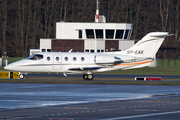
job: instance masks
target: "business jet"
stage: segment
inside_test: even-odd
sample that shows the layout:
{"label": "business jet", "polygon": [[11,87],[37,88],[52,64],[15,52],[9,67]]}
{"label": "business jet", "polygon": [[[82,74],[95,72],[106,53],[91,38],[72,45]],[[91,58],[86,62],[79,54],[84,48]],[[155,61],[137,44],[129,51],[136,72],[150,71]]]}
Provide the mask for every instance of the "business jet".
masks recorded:
{"label": "business jet", "polygon": [[[130,48],[124,51],[109,52],[101,53],[92,53],[68,52],[42,52],[36,53],[32,55],[27,58],[10,64],[4,67],[4,69],[12,71],[17,71],[22,73],[33,72],[46,72],[51,73],[53,72],[58,73],[62,73],[66,76],[71,73],[78,74],[83,74],[83,79],[86,80],[91,80],[94,78],[93,73],[101,72],[110,71],[121,69],[123,70],[128,69],[140,68],[149,66],[153,60],[157,52],[164,40],[167,35],[168,37],[168,32],[151,32],[145,36],[133,46]],[[23,74],[19,74],[21,79],[24,77]]]}

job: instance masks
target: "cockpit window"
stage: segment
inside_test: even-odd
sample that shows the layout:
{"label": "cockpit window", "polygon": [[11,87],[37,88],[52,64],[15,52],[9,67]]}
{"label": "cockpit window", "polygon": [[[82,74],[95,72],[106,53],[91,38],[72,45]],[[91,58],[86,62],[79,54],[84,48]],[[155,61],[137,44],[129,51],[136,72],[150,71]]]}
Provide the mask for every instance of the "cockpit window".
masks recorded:
{"label": "cockpit window", "polygon": [[39,60],[43,59],[43,55],[35,54],[37,55],[35,55],[38,60]]}
{"label": "cockpit window", "polygon": [[32,55],[30,56],[26,59],[34,60],[38,59],[34,56],[36,55]]}
{"label": "cockpit window", "polygon": [[30,56],[26,59],[35,60],[39,60],[43,59],[43,55],[38,54],[34,54]]}

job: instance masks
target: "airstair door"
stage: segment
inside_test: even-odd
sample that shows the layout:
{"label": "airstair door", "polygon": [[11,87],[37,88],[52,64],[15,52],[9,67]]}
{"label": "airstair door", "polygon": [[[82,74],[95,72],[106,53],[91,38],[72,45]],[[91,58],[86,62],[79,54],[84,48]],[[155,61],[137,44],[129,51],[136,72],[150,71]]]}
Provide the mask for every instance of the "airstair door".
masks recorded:
{"label": "airstair door", "polygon": [[57,54],[58,55],[53,55],[53,65],[54,63],[53,68],[55,70],[60,70],[62,67],[62,60],[61,55]]}

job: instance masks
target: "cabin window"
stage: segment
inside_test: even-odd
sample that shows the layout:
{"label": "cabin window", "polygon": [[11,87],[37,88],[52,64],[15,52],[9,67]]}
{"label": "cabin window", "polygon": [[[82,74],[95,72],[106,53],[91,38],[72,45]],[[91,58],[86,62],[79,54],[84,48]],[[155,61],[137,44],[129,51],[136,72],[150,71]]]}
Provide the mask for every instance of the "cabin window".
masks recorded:
{"label": "cabin window", "polygon": [[116,34],[115,39],[122,39],[123,37],[124,30],[116,30]]}
{"label": "cabin window", "polygon": [[104,50],[101,50],[101,52],[104,52]]}
{"label": "cabin window", "polygon": [[81,57],[81,61],[84,61],[86,59],[83,57]]}
{"label": "cabin window", "polygon": [[94,38],[94,30],[92,29],[86,29],[86,37],[89,38]]}
{"label": "cabin window", "polygon": [[114,30],[106,30],[106,39],[113,39],[114,34]]}
{"label": "cabin window", "polygon": [[50,57],[47,57],[47,61],[50,61]]}
{"label": "cabin window", "polygon": [[68,57],[65,57],[65,61],[68,61]]}
{"label": "cabin window", "polygon": [[56,61],[59,61],[59,57],[56,57]]}
{"label": "cabin window", "polygon": [[96,34],[96,38],[102,38],[103,40],[103,30],[99,29],[97,29],[95,30]]}
{"label": "cabin window", "polygon": [[76,61],[78,59],[75,57],[73,57],[73,61]]}
{"label": "cabin window", "polygon": [[98,48],[97,52],[100,53],[100,50]]}

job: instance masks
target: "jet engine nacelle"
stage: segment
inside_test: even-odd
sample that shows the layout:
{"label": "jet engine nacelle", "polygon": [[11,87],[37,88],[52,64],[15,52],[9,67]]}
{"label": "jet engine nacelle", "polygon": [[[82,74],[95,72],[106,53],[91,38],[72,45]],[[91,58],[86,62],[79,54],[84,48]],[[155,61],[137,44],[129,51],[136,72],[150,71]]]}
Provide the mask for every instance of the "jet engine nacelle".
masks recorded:
{"label": "jet engine nacelle", "polygon": [[108,56],[100,55],[96,55],[94,59],[94,60],[96,64],[105,65],[112,65],[121,63],[122,61],[119,57],[113,56]]}

